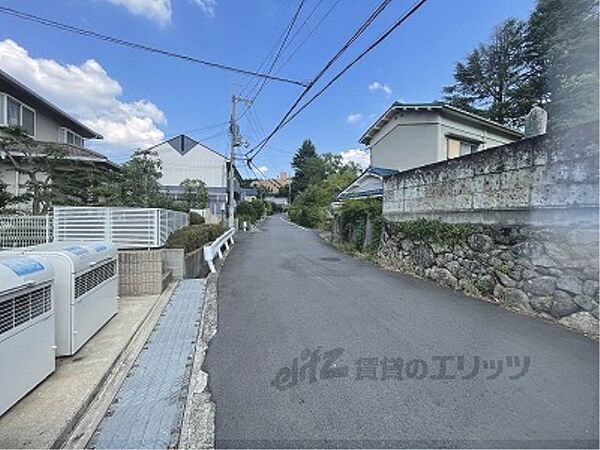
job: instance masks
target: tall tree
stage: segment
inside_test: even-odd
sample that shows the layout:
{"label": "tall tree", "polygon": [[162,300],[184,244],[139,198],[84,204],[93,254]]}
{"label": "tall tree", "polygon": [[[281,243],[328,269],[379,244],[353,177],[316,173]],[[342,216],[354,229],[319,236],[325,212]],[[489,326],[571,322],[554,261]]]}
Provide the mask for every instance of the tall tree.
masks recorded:
{"label": "tall tree", "polygon": [[454,74],[455,84],[444,87],[445,100],[456,106],[479,114],[501,123],[515,126],[520,125],[521,121],[536,100],[531,84],[532,75],[527,56],[527,22],[511,18],[496,28],[489,43],[481,44],[467,56],[466,61],[457,63]]}
{"label": "tall tree", "polygon": [[548,110],[549,120],[549,128],[560,128],[598,119],[599,51],[598,0],[539,0],[529,20],[528,43],[529,56],[537,81],[535,88],[538,95],[549,102],[544,106]]}
{"label": "tall tree", "polygon": [[144,207],[169,207],[172,203],[168,198],[161,190],[161,186],[158,180],[162,177],[161,170],[161,164],[156,152],[152,150],[136,150],[132,156],[122,167],[122,171],[117,182],[113,186],[109,186],[109,192],[106,193],[110,204],[121,206]]}
{"label": "tall tree", "polygon": [[293,158],[291,165],[295,169],[295,173],[291,187],[291,196],[293,198],[300,192],[306,189],[309,184],[309,179],[307,173],[306,173],[308,165],[314,165],[314,162],[309,164],[308,160],[318,157],[314,144],[309,140],[304,140],[301,146],[297,151]]}
{"label": "tall tree", "polygon": [[205,183],[199,179],[185,179],[179,184],[183,189],[183,197],[182,199],[185,205],[188,210],[197,208],[198,209],[205,209],[208,203],[208,192]]}

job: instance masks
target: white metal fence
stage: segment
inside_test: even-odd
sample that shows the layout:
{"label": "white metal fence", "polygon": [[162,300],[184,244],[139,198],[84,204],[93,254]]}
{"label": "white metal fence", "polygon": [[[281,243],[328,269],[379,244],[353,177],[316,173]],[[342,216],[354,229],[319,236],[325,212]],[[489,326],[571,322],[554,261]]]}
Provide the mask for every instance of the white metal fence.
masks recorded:
{"label": "white metal fence", "polygon": [[52,239],[52,216],[28,216],[6,215],[0,215],[0,249],[9,249],[9,248],[30,246],[50,242]]}
{"label": "white metal fence", "polygon": [[154,248],[164,246],[168,237],[173,231],[188,225],[189,218],[187,213],[156,208],[95,207],[54,207],[54,220],[53,235],[55,241],[84,240],[106,240],[113,243],[119,248]]}

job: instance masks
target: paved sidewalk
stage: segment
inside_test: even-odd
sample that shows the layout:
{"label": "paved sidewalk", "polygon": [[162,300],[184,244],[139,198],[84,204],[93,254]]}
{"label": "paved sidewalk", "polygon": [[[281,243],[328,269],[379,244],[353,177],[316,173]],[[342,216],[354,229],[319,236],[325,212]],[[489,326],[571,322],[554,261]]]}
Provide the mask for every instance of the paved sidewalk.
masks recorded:
{"label": "paved sidewalk", "polygon": [[205,281],[198,279],[182,280],[163,312],[162,316],[151,335],[97,431],[89,446],[96,448],[171,448],[177,445],[184,409],[193,356],[202,310]]}
{"label": "paved sidewalk", "polygon": [[135,297],[124,297],[119,300],[119,311],[74,357],[58,358],[56,371],[5,414],[0,419],[0,448],[51,448],[65,439],[95,394],[97,390],[119,356],[159,298],[159,295]]}

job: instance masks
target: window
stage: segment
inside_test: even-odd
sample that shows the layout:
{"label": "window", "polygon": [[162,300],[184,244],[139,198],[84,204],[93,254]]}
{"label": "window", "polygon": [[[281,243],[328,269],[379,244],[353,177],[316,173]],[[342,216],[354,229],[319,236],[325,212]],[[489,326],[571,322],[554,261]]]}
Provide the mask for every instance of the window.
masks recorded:
{"label": "window", "polygon": [[19,126],[21,120],[20,116],[20,112],[21,104],[18,102],[11,98],[7,98],[7,124],[10,126]]}
{"label": "window", "polygon": [[68,129],[64,127],[60,129],[60,142],[65,143],[79,147],[84,147],[84,141],[82,137]]}
{"label": "window", "polygon": [[27,134],[33,137],[35,136],[35,111],[14,98],[4,94],[5,95],[0,96],[0,125],[13,126],[21,126]]}
{"label": "window", "polygon": [[34,136],[35,132],[35,112],[31,109],[27,107],[22,105],[22,113],[21,126],[24,128],[25,132],[31,136]]}
{"label": "window", "polygon": [[447,159],[450,159],[469,154],[476,152],[479,148],[479,144],[472,142],[468,142],[453,138],[447,138]]}

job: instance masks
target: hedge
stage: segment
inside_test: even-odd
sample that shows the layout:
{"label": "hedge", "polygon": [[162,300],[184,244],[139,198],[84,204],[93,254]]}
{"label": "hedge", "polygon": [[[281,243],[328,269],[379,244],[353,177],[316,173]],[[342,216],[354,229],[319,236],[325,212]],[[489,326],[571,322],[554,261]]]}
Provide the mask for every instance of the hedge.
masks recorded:
{"label": "hedge", "polygon": [[173,232],[169,237],[166,244],[167,248],[184,248],[186,253],[191,252],[202,247],[206,244],[213,241],[221,235],[224,231],[220,225],[216,224],[200,224],[198,225],[191,225],[180,229]]}

